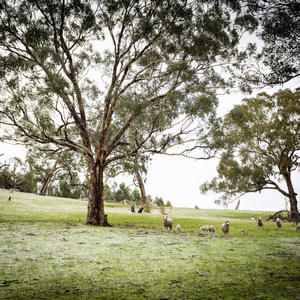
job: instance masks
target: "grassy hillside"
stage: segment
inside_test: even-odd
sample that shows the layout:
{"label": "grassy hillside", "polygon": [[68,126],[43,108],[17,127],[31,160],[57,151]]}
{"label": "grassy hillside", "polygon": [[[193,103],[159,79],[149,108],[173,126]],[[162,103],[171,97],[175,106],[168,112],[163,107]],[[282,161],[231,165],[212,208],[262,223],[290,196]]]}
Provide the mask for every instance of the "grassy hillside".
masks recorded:
{"label": "grassy hillside", "polygon": [[[300,291],[300,234],[287,222],[279,230],[273,222],[264,222],[264,229],[259,229],[256,223],[250,220],[250,216],[261,216],[264,220],[273,212],[262,212],[219,210],[200,210],[180,208],[170,208],[166,211],[174,221],[174,228],[179,222],[183,228],[181,233],[164,231],[162,224],[162,217],[159,210],[154,210],[149,214],[132,214],[128,205],[105,205],[109,221],[114,227],[104,228],[83,225],[86,217],[86,202],[60,198],[40,196],[15,192],[10,195],[8,191],[0,190],[0,299],[299,299]],[[215,237],[200,234],[199,226],[213,223],[218,229]],[[223,237],[220,227],[226,220],[230,221],[230,234],[228,238]],[[8,201],[8,196],[12,196],[12,201]]]}

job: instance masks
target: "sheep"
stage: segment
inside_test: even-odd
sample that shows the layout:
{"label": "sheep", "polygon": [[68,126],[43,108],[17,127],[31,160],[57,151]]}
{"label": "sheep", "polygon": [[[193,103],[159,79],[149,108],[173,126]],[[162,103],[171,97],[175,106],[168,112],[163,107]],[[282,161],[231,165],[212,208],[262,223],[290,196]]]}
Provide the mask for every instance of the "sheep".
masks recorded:
{"label": "sheep", "polygon": [[300,231],[300,224],[296,227],[296,231]]}
{"label": "sheep", "polygon": [[251,217],[250,219],[253,221],[257,221],[256,217]]}
{"label": "sheep", "polygon": [[169,226],[171,232],[172,228],[173,220],[169,218],[168,219],[166,215],[164,215],[163,218],[163,222],[164,228],[167,228],[167,230]]}
{"label": "sheep", "polygon": [[209,231],[209,225],[203,225],[205,226],[201,226],[200,229],[202,231],[205,233]]}
{"label": "sheep", "polygon": [[230,230],[229,226],[230,222],[228,221],[226,221],[226,222],[222,224],[221,228],[225,236],[228,236],[229,234],[229,228]]}
{"label": "sheep", "polygon": [[181,231],[181,225],[179,224],[177,224],[176,229],[179,234]]}
{"label": "sheep", "polygon": [[277,218],[276,220],[276,224],[278,228],[281,228],[282,226],[282,222],[280,218]]}
{"label": "sheep", "polygon": [[262,228],[264,226],[262,221],[261,217],[258,217],[257,221],[259,228]]}
{"label": "sheep", "polygon": [[216,227],[214,225],[210,225],[208,229],[209,233],[210,232],[214,237],[216,233]]}

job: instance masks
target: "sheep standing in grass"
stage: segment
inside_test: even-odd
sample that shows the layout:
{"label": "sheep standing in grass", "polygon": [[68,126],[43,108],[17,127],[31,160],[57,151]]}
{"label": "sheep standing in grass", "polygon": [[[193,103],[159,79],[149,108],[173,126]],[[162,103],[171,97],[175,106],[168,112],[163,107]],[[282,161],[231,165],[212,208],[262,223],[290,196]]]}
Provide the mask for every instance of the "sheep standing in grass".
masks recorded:
{"label": "sheep standing in grass", "polygon": [[163,222],[164,228],[167,228],[167,230],[169,226],[171,232],[172,229],[173,221],[173,220],[169,218],[168,219],[166,215],[164,215],[163,218]]}
{"label": "sheep standing in grass", "polygon": [[181,225],[179,224],[177,224],[176,229],[179,234],[181,231]]}
{"label": "sheep standing in grass", "polygon": [[276,224],[278,228],[281,228],[282,226],[282,222],[280,218],[277,218],[276,220]]}
{"label": "sheep standing in grass", "polygon": [[230,230],[229,226],[230,222],[228,221],[226,221],[226,222],[222,224],[221,228],[225,236],[228,236],[229,234],[229,228]]}
{"label": "sheep standing in grass", "polygon": [[215,236],[216,232],[216,227],[214,225],[210,225],[208,230],[211,234],[211,235]]}
{"label": "sheep standing in grass", "polygon": [[258,217],[257,221],[259,228],[262,228],[263,227],[263,223],[261,217]]}
{"label": "sheep standing in grass", "polygon": [[209,231],[209,225],[203,225],[205,226],[201,226],[200,229],[202,231],[205,233]]}

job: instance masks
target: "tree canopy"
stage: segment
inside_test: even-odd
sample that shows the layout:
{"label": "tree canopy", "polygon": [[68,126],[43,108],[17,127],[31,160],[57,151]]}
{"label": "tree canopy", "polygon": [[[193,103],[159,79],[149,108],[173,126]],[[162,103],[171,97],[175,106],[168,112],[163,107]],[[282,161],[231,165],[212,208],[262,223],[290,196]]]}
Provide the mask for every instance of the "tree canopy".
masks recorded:
{"label": "tree canopy", "polygon": [[300,46],[300,4],[298,0],[276,0],[272,1],[266,0],[247,0],[247,8],[245,14],[250,14],[255,18],[251,18],[252,22],[257,23],[256,34],[263,42],[261,49],[252,64],[244,65],[241,76],[243,76],[245,81],[261,85],[274,85],[284,83],[300,75],[300,69],[299,64],[300,54],[299,50]]}
{"label": "tree canopy", "polygon": [[[222,157],[217,168],[218,176],[211,181],[204,184],[200,188],[204,193],[210,190],[224,194],[219,201],[226,205],[246,193],[257,192],[267,189],[271,189],[279,191],[283,196],[289,199],[291,211],[298,212],[297,199],[292,180],[292,172],[299,171],[300,149],[300,89],[298,88],[293,92],[288,89],[279,91],[272,96],[262,92],[253,98],[243,99],[242,104],[234,107],[224,118],[224,123],[222,127],[216,135],[216,139],[222,151]],[[285,181],[286,188],[282,187],[280,182]]]}

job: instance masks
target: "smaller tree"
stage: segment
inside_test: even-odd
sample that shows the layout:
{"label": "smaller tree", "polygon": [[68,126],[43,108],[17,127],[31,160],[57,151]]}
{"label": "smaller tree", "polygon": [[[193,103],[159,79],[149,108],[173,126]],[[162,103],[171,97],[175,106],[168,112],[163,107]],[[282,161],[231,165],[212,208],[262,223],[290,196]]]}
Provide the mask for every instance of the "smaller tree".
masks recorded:
{"label": "smaller tree", "polygon": [[118,185],[117,185],[116,181],[113,185],[113,187],[112,198],[118,202],[126,200],[131,201],[132,199],[132,192],[128,186],[123,182]]}
{"label": "smaller tree", "polygon": [[22,162],[20,158],[15,157],[8,160],[8,164],[4,164],[0,169],[0,188],[7,189],[17,189],[23,192],[36,192],[36,184],[34,180],[32,180],[34,175],[30,172],[28,167]]}
{"label": "smaller tree", "polygon": [[162,197],[160,197],[156,196],[154,202],[153,203],[157,206],[164,206],[165,205]]}
{"label": "smaller tree", "polygon": [[71,185],[70,185],[69,181],[68,181],[64,179],[60,179],[59,182],[58,186],[59,190],[56,191],[56,195],[59,196],[67,198],[72,198],[76,199],[80,198],[80,197],[82,193],[82,188],[80,187],[75,187]]}
{"label": "smaller tree", "polygon": [[[300,87],[293,93],[290,89],[280,91],[271,96],[265,93],[258,94],[257,97],[243,100],[241,105],[236,106],[225,116],[223,126],[216,131],[214,145],[222,149],[222,156],[217,169],[218,175],[210,182],[204,183],[199,189],[204,193],[211,190],[217,193],[223,193],[222,197],[215,202],[222,203],[226,206],[246,193],[257,192],[267,189],[276,190],[289,199],[291,212],[298,212],[297,199],[292,180],[292,172],[299,170],[300,148]],[[286,189],[280,186],[280,181],[285,181]]]}
{"label": "smaller tree", "polygon": [[56,195],[65,197],[78,198],[82,192],[88,195],[88,185],[81,182],[79,173],[84,174],[86,168],[85,167],[80,156],[63,148],[55,149],[51,149],[48,147],[38,149],[34,148],[28,150],[26,157],[26,162],[29,166],[31,171],[34,175],[33,179],[39,187],[38,193],[41,195],[45,195],[50,193],[49,189],[54,182],[58,187],[54,193]]}
{"label": "smaller tree", "polygon": [[168,200],[166,204],[166,207],[172,207],[172,205],[170,201]]}

